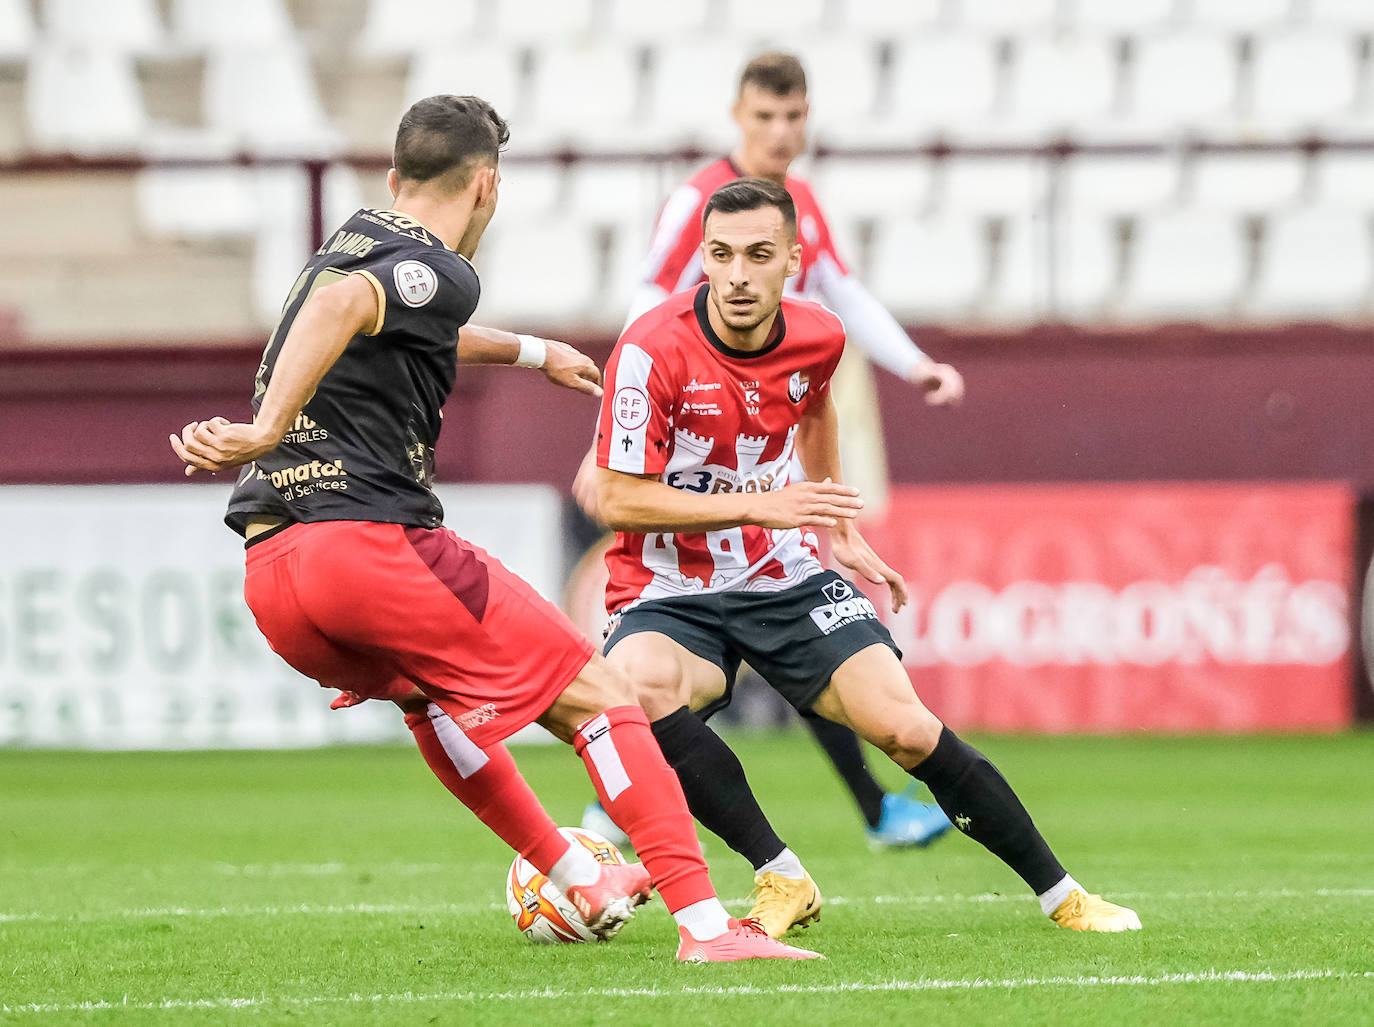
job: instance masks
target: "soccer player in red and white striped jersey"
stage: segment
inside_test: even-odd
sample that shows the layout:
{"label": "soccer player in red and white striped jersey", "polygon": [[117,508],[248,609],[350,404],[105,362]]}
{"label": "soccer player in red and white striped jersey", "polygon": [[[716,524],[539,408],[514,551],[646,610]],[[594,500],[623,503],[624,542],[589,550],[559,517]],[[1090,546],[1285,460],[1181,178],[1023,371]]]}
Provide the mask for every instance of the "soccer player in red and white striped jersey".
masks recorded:
{"label": "soccer player in red and white striped jersey", "polygon": [[[699,716],[726,704],[741,661],[746,661],[795,708],[847,725],[927,786],[953,821],[1021,876],[1056,924],[1078,930],[1116,931],[1140,928],[1136,913],[1085,892],[1057,860],[1008,783],[988,760],[942,724],[921,702],[871,601],[818,561],[815,529],[828,529],[835,560],[866,579],[890,587],[894,613],[907,600],[904,582],[869,546],[853,523],[862,505],[856,490],[840,484],[839,427],[829,384],[845,340],[841,320],[817,304],[783,298],[783,283],[800,271],[796,208],[785,188],[761,179],[738,179],[719,188],[704,205],[702,256],[708,283],[669,298],[627,328],[608,364],[597,443],[599,507],[618,537],[609,557],[607,659],[633,680],[664,755],[677,773],[694,816],[756,864],[759,893],[752,914],[774,938],[819,916],[821,896],[814,882],[767,823],[732,752]],[[808,481],[790,477],[794,446]]]}

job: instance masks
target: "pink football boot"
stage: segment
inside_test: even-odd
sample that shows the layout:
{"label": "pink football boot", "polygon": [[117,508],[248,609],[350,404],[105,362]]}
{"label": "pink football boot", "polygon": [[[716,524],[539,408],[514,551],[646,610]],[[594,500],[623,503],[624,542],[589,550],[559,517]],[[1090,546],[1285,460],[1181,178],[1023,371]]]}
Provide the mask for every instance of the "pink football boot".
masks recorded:
{"label": "pink football boot", "polygon": [[800,960],[825,958],[821,954],[792,946],[771,938],[756,919],[748,918],[741,920],[730,918],[728,933],[701,942],[690,934],[686,927],[679,927],[681,942],[677,955],[678,961],[691,963],[726,962],[754,959],[787,959]]}

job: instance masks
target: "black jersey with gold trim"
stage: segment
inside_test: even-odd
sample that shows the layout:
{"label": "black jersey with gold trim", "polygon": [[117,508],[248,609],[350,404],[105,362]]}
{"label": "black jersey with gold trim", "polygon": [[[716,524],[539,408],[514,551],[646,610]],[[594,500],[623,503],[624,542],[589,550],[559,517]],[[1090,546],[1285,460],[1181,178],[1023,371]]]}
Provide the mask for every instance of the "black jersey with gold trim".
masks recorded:
{"label": "black jersey with gold trim", "polygon": [[[269,384],[282,345],[304,303],[315,290],[352,274],[362,275],[377,292],[379,315],[371,330],[351,339],[278,446],[242,471],[225,520],[239,532],[252,514],[288,512],[295,521],[366,520],[432,527],[441,524],[444,510],[432,490],[435,446],[441,425],[441,411],[457,376],[457,332],[469,319],[479,299],[480,285],[473,267],[412,219],[395,211],[362,209],[345,222],[313,255],[293,285],[259,367],[253,401],[255,413]],[[265,493],[269,485],[278,502]]]}

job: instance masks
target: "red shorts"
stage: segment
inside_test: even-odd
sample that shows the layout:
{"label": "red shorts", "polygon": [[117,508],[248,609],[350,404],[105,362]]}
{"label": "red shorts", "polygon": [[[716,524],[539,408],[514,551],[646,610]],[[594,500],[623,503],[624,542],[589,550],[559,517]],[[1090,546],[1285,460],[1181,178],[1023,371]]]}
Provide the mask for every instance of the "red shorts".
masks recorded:
{"label": "red shorts", "polygon": [[248,548],[244,596],[270,646],[293,667],[326,687],[384,700],[410,694],[416,685],[445,711],[478,746],[492,745],[532,722],[546,710],[589,661],[595,648],[557,608],[486,552],[448,531],[365,521],[330,521],[295,525]]}

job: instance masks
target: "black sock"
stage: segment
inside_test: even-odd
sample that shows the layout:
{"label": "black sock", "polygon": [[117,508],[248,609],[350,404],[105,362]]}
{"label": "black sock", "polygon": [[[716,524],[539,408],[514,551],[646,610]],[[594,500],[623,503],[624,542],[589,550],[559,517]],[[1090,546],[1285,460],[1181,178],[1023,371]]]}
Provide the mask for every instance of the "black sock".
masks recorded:
{"label": "black sock", "polygon": [[945,727],[933,752],[910,772],[912,776],[927,783],[941,807],[959,828],[1005,862],[1039,895],[1061,881],[1065,872],[1034,825],[1028,813],[1004,777],[984,755],[958,738],[949,728]]}
{"label": "black sock", "polygon": [[805,723],[834,766],[849,789],[869,827],[876,828],[882,816],[882,804],[885,791],[868,770],[864,758],[859,737],[848,727],[808,711],[801,714]]}
{"label": "black sock", "polygon": [[735,754],[706,723],[685,706],[650,725],[667,762],[677,774],[692,814],[703,826],[717,835],[732,849],[749,860],[755,869],[777,857],[786,846],[768,822],[750,788],[741,764]]}

